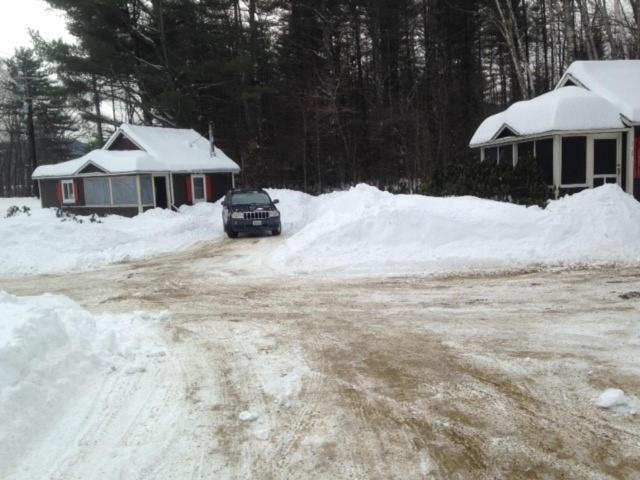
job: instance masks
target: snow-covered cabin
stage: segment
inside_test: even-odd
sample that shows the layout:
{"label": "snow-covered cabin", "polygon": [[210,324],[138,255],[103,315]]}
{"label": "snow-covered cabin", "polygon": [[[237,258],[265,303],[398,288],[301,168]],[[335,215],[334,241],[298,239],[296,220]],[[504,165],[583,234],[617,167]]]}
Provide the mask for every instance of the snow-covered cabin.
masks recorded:
{"label": "snow-covered cabin", "polygon": [[478,128],[470,142],[471,148],[480,148],[482,161],[517,163],[521,159],[534,156],[549,185],[554,187],[556,196],[609,183],[616,183],[640,200],[640,60],[622,60],[617,61],[577,61],[570,66],[554,90],[531,100],[515,103],[506,110],[488,118]]}
{"label": "snow-covered cabin", "polygon": [[212,148],[209,141],[193,130],[138,126],[123,124],[113,134],[102,149],[92,151],[80,158],[52,165],[43,165],[34,170],[33,179],[38,181],[42,207],[60,207],[73,213],[86,214],[92,213],[134,216],[150,208],[175,208],[186,204],[190,205],[200,202],[214,202],[226,194],[234,185],[234,175],[240,171],[240,167],[217,147]]}

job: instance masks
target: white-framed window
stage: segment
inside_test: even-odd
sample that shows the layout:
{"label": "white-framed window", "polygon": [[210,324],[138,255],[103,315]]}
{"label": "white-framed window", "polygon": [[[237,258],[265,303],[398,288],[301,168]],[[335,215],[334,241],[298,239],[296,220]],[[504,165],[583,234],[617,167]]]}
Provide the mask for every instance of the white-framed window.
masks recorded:
{"label": "white-framed window", "polygon": [[75,192],[73,180],[62,180],[61,183],[62,195],[63,203],[75,203],[76,199],[75,196]]}
{"label": "white-framed window", "polygon": [[193,203],[204,202],[206,201],[206,186],[205,175],[191,175],[192,183],[192,191]]}

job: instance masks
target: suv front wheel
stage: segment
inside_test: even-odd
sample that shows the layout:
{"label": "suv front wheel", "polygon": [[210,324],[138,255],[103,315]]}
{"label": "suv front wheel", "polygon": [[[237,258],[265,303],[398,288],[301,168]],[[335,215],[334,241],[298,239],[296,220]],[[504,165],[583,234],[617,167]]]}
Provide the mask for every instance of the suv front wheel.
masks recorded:
{"label": "suv front wheel", "polygon": [[238,232],[233,231],[230,227],[227,227],[225,230],[227,234],[228,237],[232,239],[236,239],[238,236]]}

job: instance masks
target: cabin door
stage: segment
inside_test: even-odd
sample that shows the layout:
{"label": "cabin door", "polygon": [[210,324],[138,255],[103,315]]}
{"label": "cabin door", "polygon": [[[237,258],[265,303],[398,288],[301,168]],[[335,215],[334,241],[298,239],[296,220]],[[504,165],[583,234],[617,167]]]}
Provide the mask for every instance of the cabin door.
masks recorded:
{"label": "cabin door", "polygon": [[155,199],[155,205],[156,207],[165,209],[168,208],[167,182],[167,178],[164,176],[154,176],[153,179],[154,183]]}
{"label": "cabin door", "polygon": [[597,187],[607,183],[616,183],[621,185],[622,181],[621,171],[620,142],[620,138],[617,134],[613,136],[599,136],[594,138],[593,143],[593,187]]}

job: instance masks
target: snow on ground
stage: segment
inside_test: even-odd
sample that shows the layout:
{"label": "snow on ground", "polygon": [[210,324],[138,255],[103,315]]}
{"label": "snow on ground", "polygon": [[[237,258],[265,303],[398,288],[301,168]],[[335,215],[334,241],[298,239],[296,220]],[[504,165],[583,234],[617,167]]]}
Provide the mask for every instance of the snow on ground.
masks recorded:
{"label": "snow on ground", "polygon": [[[437,198],[417,195],[392,195],[365,184],[348,190],[315,197],[291,190],[271,190],[272,197],[280,199],[284,233],[282,238],[264,238],[258,246],[243,249],[244,262],[279,273],[326,273],[356,275],[445,273],[489,269],[508,269],[542,265],[565,266],[619,263],[629,265],[640,264],[640,204],[616,186],[608,185],[554,201],[545,209],[521,206],[470,197]],[[115,262],[144,258],[188,247],[203,241],[223,241],[220,204],[200,204],[193,207],[182,207],[179,213],[154,209],[132,219],[110,216],[100,223],[61,221],[51,209],[35,209],[30,216],[22,215],[0,220],[0,275],[8,276],[92,269]]]}
{"label": "snow on ground", "polygon": [[32,197],[0,197],[0,218],[2,218],[6,215],[8,207],[15,206],[21,207],[26,206],[33,210],[41,208],[41,204],[39,199]]}
{"label": "snow on ground", "polygon": [[91,223],[87,217],[80,217],[83,223],[57,218],[54,209],[33,209],[30,215],[20,214],[10,218],[0,218],[0,275],[13,276],[93,269],[116,262],[145,258],[167,252],[183,249],[202,241],[222,238],[220,205],[200,204],[193,207],[184,207],[180,213],[159,209],[154,209],[132,219],[113,215],[102,219],[100,223]]}
{"label": "snow on ground", "polygon": [[66,297],[47,294],[35,297],[15,297],[0,290],[0,416],[2,423],[0,430],[0,472],[11,477],[10,471],[25,478],[45,478],[44,472],[22,471],[20,466],[28,455],[35,455],[40,468],[53,468],[54,464],[64,460],[57,455],[69,451],[56,452],[55,445],[64,446],[64,437],[82,430],[84,416],[88,414],[98,393],[111,378],[118,375],[131,375],[144,370],[149,358],[163,354],[163,347],[149,331],[149,326],[164,318],[164,314],[151,315],[138,312],[127,314],[91,314]]}
{"label": "snow on ground", "polygon": [[[295,219],[285,244],[274,251],[272,263],[289,272],[311,272],[326,271],[369,274],[374,273],[431,273],[486,269],[516,268],[534,265],[567,265],[612,263],[635,264],[640,263],[640,204],[616,186],[609,185],[551,202],[547,208],[527,207],[469,197],[439,198],[414,195],[393,195],[365,185],[360,185],[348,191],[303,200],[304,214]],[[289,195],[279,192],[284,204],[290,208]]]}

